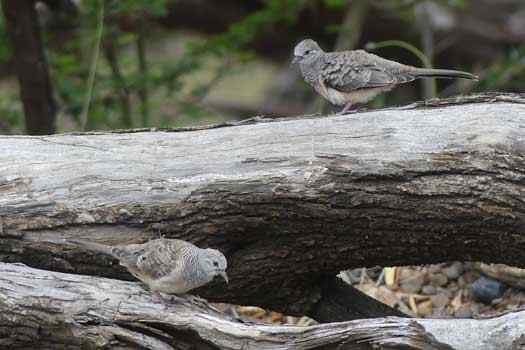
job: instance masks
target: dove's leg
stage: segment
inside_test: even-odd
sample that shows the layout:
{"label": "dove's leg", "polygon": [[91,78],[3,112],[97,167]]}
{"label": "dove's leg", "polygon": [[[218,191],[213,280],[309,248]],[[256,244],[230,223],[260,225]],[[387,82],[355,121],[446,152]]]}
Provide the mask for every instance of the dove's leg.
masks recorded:
{"label": "dove's leg", "polygon": [[341,115],[343,115],[347,113],[355,113],[357,110],[357,108],[353,109],[351,109],[352,105],[351,101],[350,103],[349,101],[339,113],[336,114]]}
{"label": "dove's leg", "polygon": [[156,303],[165,303],[165,300],[160,293],[161,292],[155,291],[152,294],[152,300]]}
{"label": "dove's leg", "polygon": [[180,301],[181,298],[184,298],[190,301],[194,302],[198,301],[202,302],[207,300],[189,294],[169,295],[164,294],[164,295],[157,291],[153,291],[152,296],[153,301],[156,303],[166,304],[167,303],[172,303],[176,301]]}
{"label": "dove's leg", "polygon": [[200,303],[205,302],[207,303],[207,300],[195,295],[193,295],[187,294],[187,296],[190,301],[199,303],[200,301]]}

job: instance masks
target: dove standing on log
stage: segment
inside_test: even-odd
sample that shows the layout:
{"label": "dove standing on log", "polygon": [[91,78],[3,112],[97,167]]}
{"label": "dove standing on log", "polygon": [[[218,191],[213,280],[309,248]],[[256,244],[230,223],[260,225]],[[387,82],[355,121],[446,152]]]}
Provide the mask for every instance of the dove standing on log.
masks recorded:
{"label": "dove standing on log", "polygon": [[314,88],[317,92],[334,105],[343,106],[342,114],[348,111],[352,105],[367,102],[379,94],[391,90],[399,84],[410,82],[416,79],[432,77],[439,78],[458,78],[478,80],[478,77],[467,72],[452,70],[419,68],[398,63],[361,50],[334,52],[324,52],[314,40],[306,39],[295,45],[292,64],[299,64],[300,70],[304,80]]}
{"label": "dove standing on log", "polygon": [[111,246],[75,239],[67,239],[66,241],[84,248],[111,256],[118,260],[131,274],[144,283],[153,291],[156,298],[161,298],[159,292],[170,294],[183,294],[210,282],[219,274],[228,284],[228,278],[226,273],[227,261],[224,255],[216,249],[202,249],[188,242],[176,239],[166,239],[162,238],[149,241],[143,244],[135,244]]}

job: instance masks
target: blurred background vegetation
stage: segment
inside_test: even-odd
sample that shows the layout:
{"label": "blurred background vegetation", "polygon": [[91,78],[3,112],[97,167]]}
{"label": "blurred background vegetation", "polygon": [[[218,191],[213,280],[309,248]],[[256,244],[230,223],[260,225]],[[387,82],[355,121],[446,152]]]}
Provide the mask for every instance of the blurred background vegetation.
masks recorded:
{"label": "blurred background vegetation", "polygon": [[[371,102],[372,107],[402,104],[419,99],[480,91],[522,91],[525,84],[525,0],[249,0],[51,0],[36,2],[29,0],[2,0],[3,15],[0,22],[0,134],[32,133],[39,134],[80,130],[184,126],[251,117],[257,115],[286,116],[332,110],[321,102],[289,66],[293,46],[306,36],[318,40],[326,51],[364,47],[384,57],[422,67],[421,52],[432,67],[467,70],[480,75],[481,81],[475,84],[463,81],[418,82],[404,86]],[[45,113],[37,113],[30,121],[25,104],[44,103]],[[25,22],[28,36],[40,40],[41,45],[24,45],[25,38],[15,32],[23,27]],[[19,87],[24,81],[28,87],[23,104]],[[48,75],[50,84],[38,83]],[[36,69],[37,74],[28,73],[27,67]]]}

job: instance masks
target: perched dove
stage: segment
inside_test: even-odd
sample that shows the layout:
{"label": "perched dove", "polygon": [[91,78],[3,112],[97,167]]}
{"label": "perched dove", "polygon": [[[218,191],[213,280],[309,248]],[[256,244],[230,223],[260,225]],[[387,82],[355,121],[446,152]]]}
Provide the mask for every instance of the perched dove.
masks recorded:
{"label": "perched dove", "polygon": [[193,289],[204,285],[213,280],[215,276],[220,275],[228,284],[228,278],[226,273],[227,263],[225,256],[219,251],[215,249],[202,249],[188,242],[176,239],[166,239],[162,238],[149,241],[143,244],[135,244],[111,246],[80,240],[68,239],[67,242],[74,244],[93,251],[109,255],[119,260],[120,264],[128,269],[131,274],[144,283],[159,297],[158,292],[169,294],[183,294]]}
{"label": "perched dove", "polygon": [[293,64],[298,63],[304,80],[314,88],[316,92],[335,105],[345,106],[341,113],[347,112],[353,104],[366,103],[380,93],[393,89],[396,85],[409,82],[419,78],[433,77],[440,78],[460,78],[478,80],[476,76],[466,72],[451,70],[417,68],[388,60],[362,50],[334,52],[324,52],[314,40],[306,39],[295,45]]}

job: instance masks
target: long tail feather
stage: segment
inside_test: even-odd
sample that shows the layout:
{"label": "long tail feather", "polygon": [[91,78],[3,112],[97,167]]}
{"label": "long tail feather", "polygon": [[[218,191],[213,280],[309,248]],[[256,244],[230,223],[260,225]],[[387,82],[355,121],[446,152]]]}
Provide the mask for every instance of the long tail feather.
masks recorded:
{"label": "long tail feather", "polygon": [[475,80],[479,80],[479,77],[470,73],[466,72],[453,70],[437,69],[429,69],[419,68],[415,70],[415,76],[420,77],[425,77],[448,78],[459,78]]}
{"label": "long tail feather", "polygon": [[109,246],[97,243],[87,241],[83,240],[73,239],[66,239],[67,242],[81,247],[89,250],[101,253],[112,256],[116,258],[118,258],[117,257],[114,252],[114,247]]}

